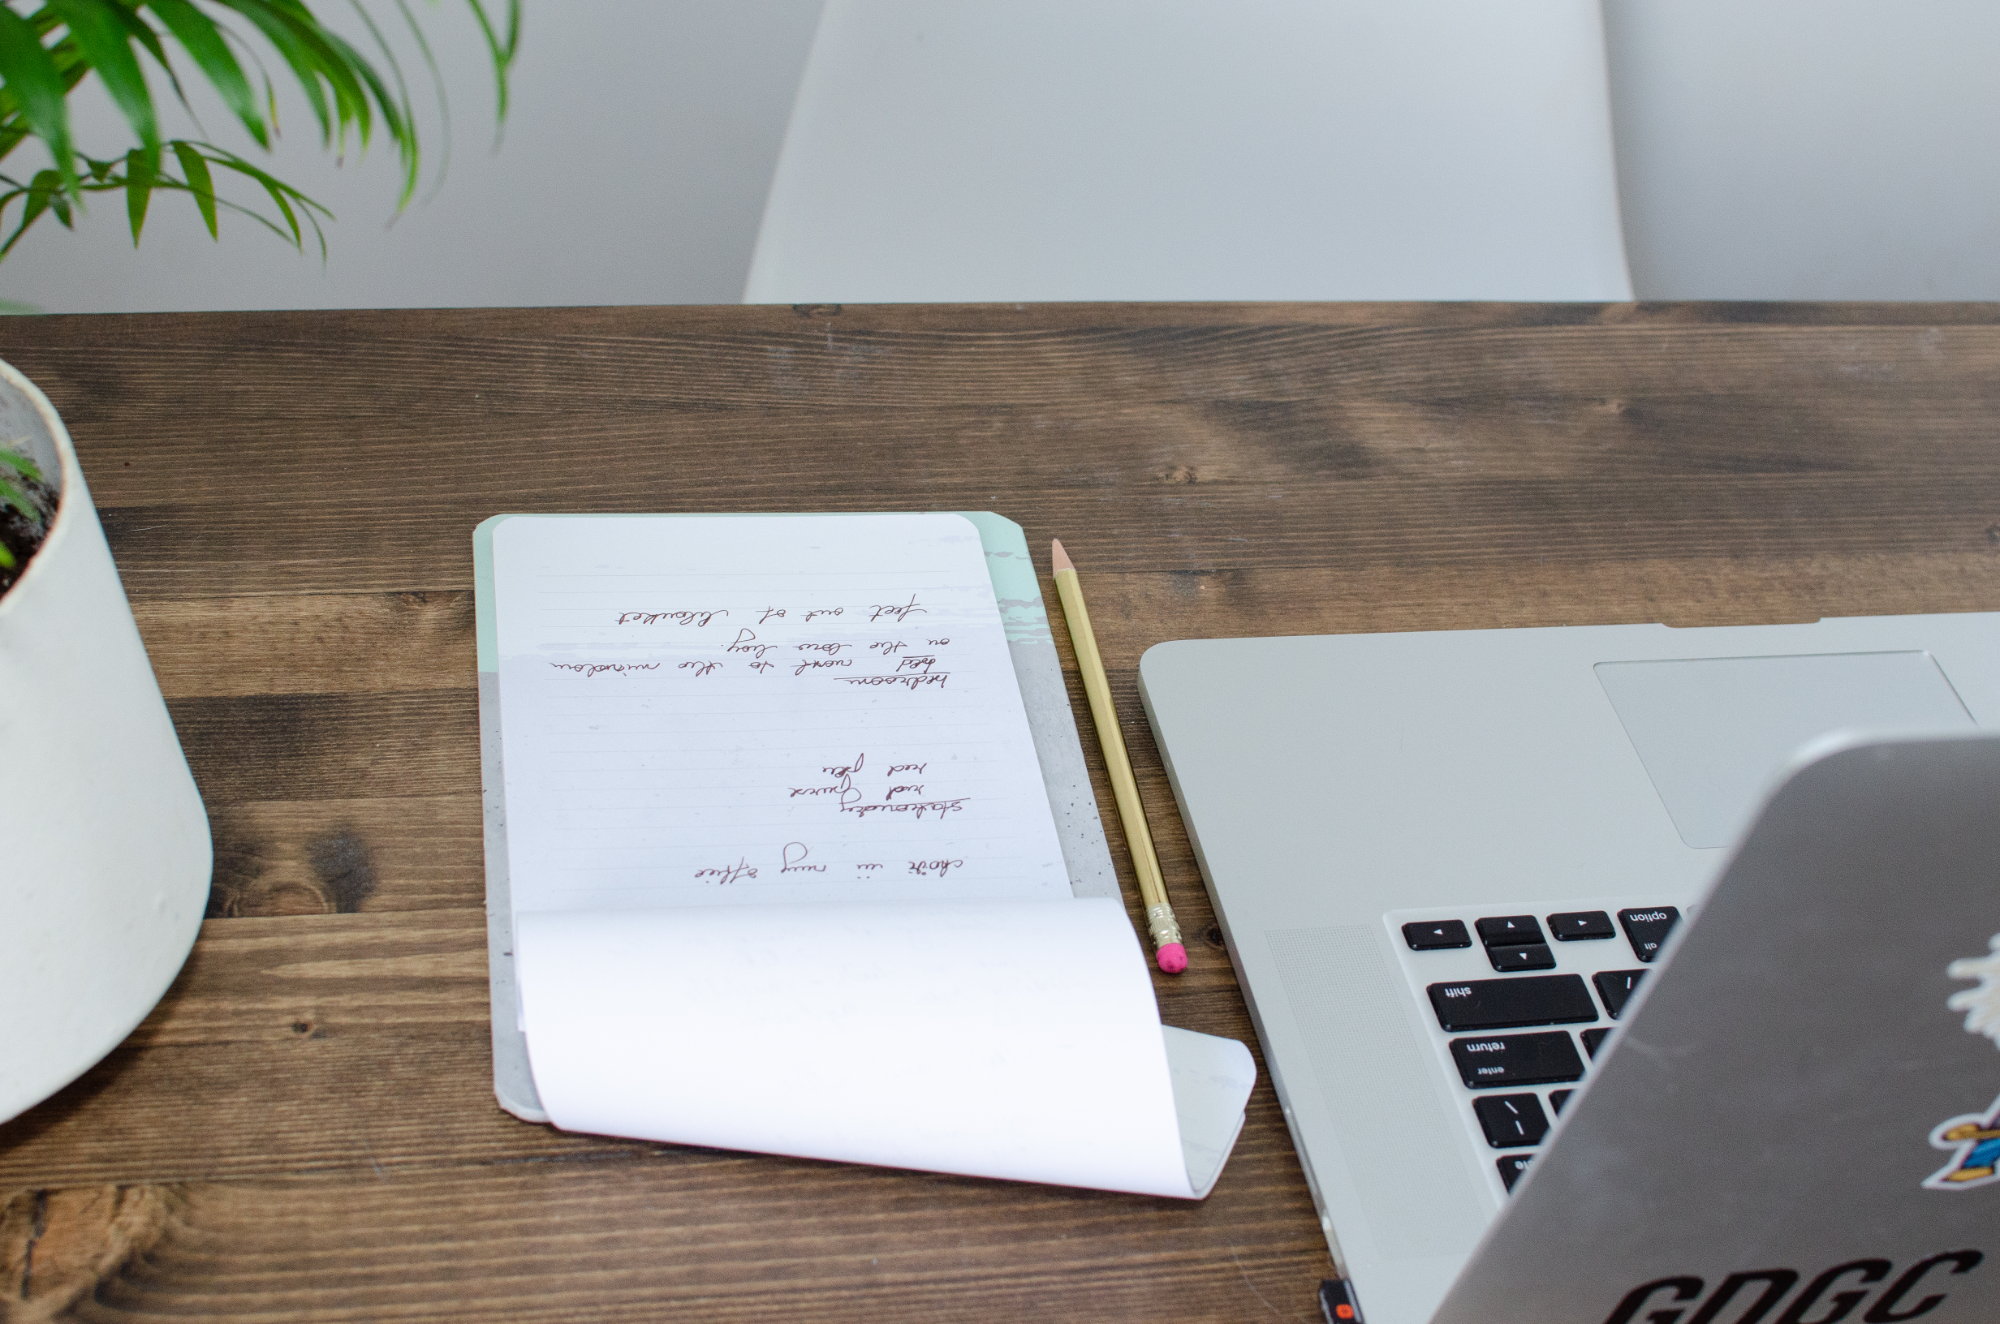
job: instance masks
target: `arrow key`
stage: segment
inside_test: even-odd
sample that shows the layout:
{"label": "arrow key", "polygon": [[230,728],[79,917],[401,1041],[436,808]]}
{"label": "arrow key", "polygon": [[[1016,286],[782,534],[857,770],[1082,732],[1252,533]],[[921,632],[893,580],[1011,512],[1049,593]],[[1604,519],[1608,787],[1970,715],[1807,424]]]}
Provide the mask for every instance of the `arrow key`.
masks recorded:
{"label": "arrow key", "polygon": [[1464,923],[1458,920],[1405,923],[1401,929],[1410,949],[1419,951],[1470,947],[1473,943]]}

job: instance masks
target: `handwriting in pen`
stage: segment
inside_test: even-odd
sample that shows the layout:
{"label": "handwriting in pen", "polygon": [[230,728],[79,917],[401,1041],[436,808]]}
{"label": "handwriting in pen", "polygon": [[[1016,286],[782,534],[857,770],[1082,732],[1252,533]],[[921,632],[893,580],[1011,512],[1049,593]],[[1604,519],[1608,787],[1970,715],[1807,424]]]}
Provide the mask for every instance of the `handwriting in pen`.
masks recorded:
{"label": "handwriting in pen", "polygon": [[854,777],[865,765],[865,751],[850,764],[823,767],[820,771],[836,777],[835,785],[822,788],[792,788],[792,796],[835,794],[843,807],[858,802],[864,798],[863,793],[854,784]]}
{"label": "handwriting in pen", "polygon": [[[804,611],[804,621],[809,624],[821,616],[839,617],[844,614],[845,607],[808,609]],[[761,613],[758,620],[760,625],[774,619],[787,618],[788,610],[783,608],[767,607]]]}
{"label": "handwriting in pen", "polygon": [[941,820],[956,812],[962,812],[969,796],[946,800],[889,802],[874,804],[842,804],[840,812],[855,814],[864,821],[869,815],[879,813],[910,814],[920,822],[927,814],[934,814]]}
{"label": "handwriting in pen", "polygon": [[823,864],[809,864],[805,862],[810,854],[810,848],[803,843],[797,842],[789,842],[782,848],[781,874],[789,874],[806,872],[823,873],[827,867]]}
{"label": "handwriting in pen", "polygon": [[594,676],[604,672],[621,673],[657,670],[661,664],[657,662],[649,663],[574,663],[551,662],[552,667],[581,674],[587,677]]}
{"label": "handwriting in pen", "polygon": [[655,612],[633,611],[621,612],[616,623],[620,625],[631,623],[651,625],[663,622],[676,625],[693,625],[699,628],[707,625],[718,616],[728,616],[728,609],[704,610],[684,610]]}
{"label": "handwriting in pen", "polygon": [[837,678],[845,683],[869,687],[893,686],[900,685],[911,691],[927,686],[944,687],[951,673],[939,671],[926,671],[921,673],[898,674],[879,674]]}
{"label": "handwriting in pen", "polygon": [[696,870],[694,876],[698,880],[705,880],[723,884],[732,884],[744,878],[755,879],[758,875],[758,869],[749,865],[741,855],[737,864],[716,868],[704,868]]}
{"label": "handwriting in pen", "polygon": [[760,660],[766,652],[773,651],[778,646],[755,643],[758,635],[752,630],[745,626],[739,630],[739,634],[733,642],[725,648],[725,652],[733,654],[746,654]]}

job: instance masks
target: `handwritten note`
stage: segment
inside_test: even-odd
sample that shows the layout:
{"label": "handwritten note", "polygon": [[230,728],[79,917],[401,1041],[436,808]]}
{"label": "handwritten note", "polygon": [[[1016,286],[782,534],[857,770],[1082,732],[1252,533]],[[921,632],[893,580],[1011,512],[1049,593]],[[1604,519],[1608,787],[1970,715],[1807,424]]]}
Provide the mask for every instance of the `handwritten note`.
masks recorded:
{"label": "handwritten note", "polygon": [[509,864],[515,911],[633,909],[754,902],[1068,898],[1069,884],[977,529],[957,515],[511,517],[493,535]]}

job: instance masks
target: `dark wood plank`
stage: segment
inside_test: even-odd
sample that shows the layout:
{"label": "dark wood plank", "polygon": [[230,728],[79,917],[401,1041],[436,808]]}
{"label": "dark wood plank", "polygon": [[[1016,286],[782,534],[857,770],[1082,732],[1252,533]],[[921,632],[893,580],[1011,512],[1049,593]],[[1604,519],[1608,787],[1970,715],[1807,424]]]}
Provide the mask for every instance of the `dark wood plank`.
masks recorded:
{"label": "dark wood plank", "polygon": [[478,793],[476,690],[464,688],[413,692],[305,693],[171,700],[168,705],[206,804],[225,805],[246,801],[346,799],[387,796],[418,797]]}
{"label": "dark wood plank", "polygon": [[1116,326],[1102,309],[991,313],[860,310],[814,321],[771,310],[707,310],[680,320],[642,309],[551,326],[555,315],[468,313],[447,333],[435,315],[157,319],[178,334],[107,384],[101,331],[134,328],[133,319],[64,319],[25,356],[71,418],[134,597],[464,589],[469,573],[469,526],[500,510],[994,507],[1042,527],[1089,531],[1102,567],[1179,573],[1310,568],[1503,567],[1546,556],[1598,564],[1637,559],[1896,555],[1920,547],[1977,549],[1992,525],[2000,330],[1989,324],[1725,325],[1644,319],[1588,324],[1317,323],[1288,308],[1270,325],[1228,308],[1179,309],[1183,324]]}
{"label": "dark wood plank", "polygon": [[319,593],[147,598],[135,603],[135,615],[164,695],[170,700],[276,694],[422,691],[475,685],[474,596],[468,588],[454,591],[395,593]]}
{"label": "dark wood plank", "polygon": [[[793,1320],[920,1321],[982,1317],[1045,1320],[1143,1318],[1312,1320],[1311,1269],[1290,1235],[1285,1203],[1239,1209],[1229,1225],[1155,1202],[1039,1187],[996,1202],[983,1187],[955,1179],[850,1168],[831,1173],[785,1161],[632,1151],[584,1162],[508,1164],[480,1170],[268,1181],[73,1188],[18,1193],[0,1212],[0,1238],[13,1241],[0,1270],[18,1270],[31,1226],[41,1226],[29,1272],[8,1274],[26,1307],[70,1308],[61,1319],[102,1320],[188,1315],[214,1321],[329,1320]],[[754,1167],[774,1168],[783,1180],[747,1181]]]}
{"label": "dark wood plank", "polygon": [[215,860],[209,912],[214,918],[478,907],[485,895],[481,806],[476,792],[457,795],[350,799],[326,798],[208,803]]}

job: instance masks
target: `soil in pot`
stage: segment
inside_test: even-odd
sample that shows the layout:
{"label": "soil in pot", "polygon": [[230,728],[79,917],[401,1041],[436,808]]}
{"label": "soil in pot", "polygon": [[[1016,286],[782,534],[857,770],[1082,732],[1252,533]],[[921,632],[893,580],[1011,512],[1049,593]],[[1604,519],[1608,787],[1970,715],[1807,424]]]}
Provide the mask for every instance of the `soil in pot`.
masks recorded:
{"label": "soil in pot", "polygon": [[[42,542],[56,508],[58,497],[56,489],[46,483],[0,469],[0,476],[11,481],[0,487],[0,549],[0,596],[4,594],[26,569],[30,559]],[[25,512],[10,499],[16,491],[32,513]]]}

